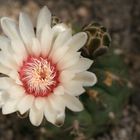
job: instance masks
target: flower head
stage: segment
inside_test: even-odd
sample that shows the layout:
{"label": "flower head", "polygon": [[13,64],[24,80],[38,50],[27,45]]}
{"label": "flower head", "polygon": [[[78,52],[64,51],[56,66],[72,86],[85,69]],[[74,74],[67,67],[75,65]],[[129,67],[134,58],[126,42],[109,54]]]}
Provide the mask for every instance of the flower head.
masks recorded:
{"label": "flower head", "polygon": [[0,77],[0,87],[1,91],[0,98],[0,104],[2,108],[2,114],[9,114],[18,111],[22,114],[29,112],[29,117],[32,124],[36,126],[40,125],[42,121],[44,116],[50,122],[56,125],[63,124],[65,117],[65,109],[66,107],[73,111],[81,111],[83,108],[83,106],[77,97],[85,91],[84,86],[91,86],[95,84],[97,80],[95,74],[87,71],[87,69],[94,63],[90,60],[81,56],[80,52],[77,51],[84,46],[87,40],[87,34],[83,32],[78,33],[73,36],[71,29],[63,23],[60,23],[52,27],[51,24],[51,14],[47,7],[41,9],[37,19],[36,28],[36,32],[34,29],[31,21],[28,15],[24,13],[20,13],[19,19],[19,23],[17,23],[12,19],[5,17],[1,18],[1,25],[5,36],[0,36],[0,72],[8,76],[6,77]]}

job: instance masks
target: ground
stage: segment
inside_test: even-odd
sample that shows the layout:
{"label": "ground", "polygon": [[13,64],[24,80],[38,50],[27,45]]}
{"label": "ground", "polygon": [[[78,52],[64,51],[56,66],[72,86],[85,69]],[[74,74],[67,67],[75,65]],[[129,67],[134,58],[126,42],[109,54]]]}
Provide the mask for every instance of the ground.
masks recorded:
{"label": "ground", "polygon": [[[0,6],[0,17],[5,16],[9,16],[17,19],[18,15],[21,10],[28,12],[31,16],[33,21],[34,21],[40,7],[46,5],[50,8],[54,15],[58,16],[64,21],[68,23],[71,21],[73,25],[81,27],[86,24],[92,21],[97,21],[106,27],[107,27],[111,35],[112,43],[111,47],[114,47],[118,53],[125,55],[125,61],[129,68],[130,76],[131,81],[134,88],[134,92],[130,100],[129,105],[127,105],[123,112],[123,115],[119,123],[115,126],[111,128],[109,132],[96,137],[90,140],[139,140],[140,134],[140,101],[139,103],[140,97],[140,55],[139,57],[140,51],[140,40],[139,36],[140,32],[140,11],[139,13],[140,5],[140,0],[115,0],[117,1],[109,0],[33,0],[0,0],[1,5]],[[12,115],[6,116],[0,115],[0,140],[29,140],[34,139],[41,140],[41,138],[44,134],[44,130],[43,127],[35,128],[33,127],[34,131],[30,130],[27,130],[27,133],[22,133],[22,129],[18,128],[16,122],[25,123],[20,119]],[[77,138],[77,140],[82,140],[82,138]]]}

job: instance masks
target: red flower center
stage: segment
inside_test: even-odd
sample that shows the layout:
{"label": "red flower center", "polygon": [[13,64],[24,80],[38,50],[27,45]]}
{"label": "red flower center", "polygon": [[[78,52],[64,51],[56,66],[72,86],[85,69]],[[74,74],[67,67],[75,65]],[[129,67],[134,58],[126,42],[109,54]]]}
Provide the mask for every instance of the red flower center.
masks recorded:
{"label": "red flower center", "polygon": [[42,97],[50,95],[57,86],[58,86],[59,82],[58,78],[59,76],[59,72],[56,66],[51,61],[46,58],[40,57],[34,57],[30,56],[26,61],[24,61],[22,66],[19,71],[20,79],[22,82],[25,89],[27,93],[27,94],[31,94],[35,96],[36,97]]}

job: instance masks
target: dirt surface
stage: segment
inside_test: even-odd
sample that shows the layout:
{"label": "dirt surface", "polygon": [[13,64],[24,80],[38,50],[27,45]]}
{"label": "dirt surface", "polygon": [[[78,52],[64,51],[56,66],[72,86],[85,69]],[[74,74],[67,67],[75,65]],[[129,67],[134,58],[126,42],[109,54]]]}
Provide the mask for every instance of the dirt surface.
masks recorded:
{"label": "dirt surface", "polygon": [[[111,0],[45,0],[12,0],[0,0],[0,17],[4,16],[8,16],[17,19],[20,11],[25,11],[30,14],[32,19],[35,24],[35,21],[39,8],[46,5],[50,8],[54,15],[60,17],[63,21],[68,23],[71,21],[73,25],[81,27],[86,24],[92,21],[98,21],[103,25],[108,28],[112,38],[112,47],[115,47],[117,53],[123,53],[125,56],[125,60],[129,68],[130,74],[130,78],[134,87],[135,87],[134,94],[130,100],[131,105],[128,106],[124,109],[123,116],[120,121],[119,124],[112,128],[109,132],[97,137],[91,140],[139,140],[140,136],[140,112],[138,108],[140,108],[140,73],[140,36],[139,38],[140,32],[140,11],[139,13],[140,5],[140,0],[119,0],[115,1]],[[24,123],[24,122],[15,115],[11,115],[7,116],[0,115],[0,140],[41,140],[44,133],[43,127],[35,128],[33,126],[33,130],[27,130],[26,133],[22,129],[28,128]],[[18,122],[23,123],[23,128],[18,128]],[[83,139],[77,138],[77,140],[81,140]]]}
{"label": "dirt surface", "polygon": [[140,113],[137,107],[135,106],[128,106],[124,109],[122,119],[121,117],[120,122],[107,133],[106,133],[101,136],[99,136],[96,138],[92,140],[139,140],[140,136]]}

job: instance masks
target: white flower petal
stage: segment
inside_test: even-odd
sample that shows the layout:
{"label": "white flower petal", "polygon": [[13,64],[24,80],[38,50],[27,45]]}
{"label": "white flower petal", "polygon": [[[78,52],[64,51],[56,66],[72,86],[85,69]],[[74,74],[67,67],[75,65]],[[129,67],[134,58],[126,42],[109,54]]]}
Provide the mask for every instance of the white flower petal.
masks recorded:
{"label": "white flower petal", "polygon": [[96,84],[97,80],[97,78],[95,74],[87,71],[79,73],[74,77],[76,78],[73,78],[77,81],[82,82],[84,86],[92,86]]}
{"label": "white flower petal", "polygon": [[[76,54],[76,50],[77,52],[86,42],[87,38],[87,34],[83,32],[80,33],[78,33],[70,38],[63,46],[58,49],[53,53],[52,58],[54,63],[59,62],[61,60],[63,61],[58,65],[60,65],[59,67],[63,69],[63,68],[68,67],[73,64],[77,61],[77,59],[73,59],[71,58],[75,56],[76,58],[80,57],[78,55],[80,54]],[[65,62],[66,60],[67,62],[67,63]],[[74,60],[76,61],[73,61]],[[63,65],[64,64],[66,65]]]}
{"label": "white flower petal", "polygon": [[74,80],[69,81],[64,83],[63,84],[65,91],[66,92],[70,95],[74,96],[78,96],[85,92],[85,89],[83,87],[83,83],[82,82],[78,82]]}
{"label": "white flower petal", "polygon": [[20,98],[25,95],[25,89],[21,86],[14,84],[16,85],[14,85],[11,87],[10,87],[6,90],[9,94],[9,96],[11,99],[15,99]]}
{"label": "white flower petal", "polygon": [[14,70],[12,70],[8,75],[9,77],[15,81],[15,83],[20,84],[18,85],[22,85],[22,81],[21,83],[20,78],[18,71]]}
{"label": "white flower petal", "polygon": [[54,52],[52,56],[51,56],[53,63],[57,63],[60,59],[62,59],[65,54],[69,48],[67,47],[69,46],[62,46],[61,48]]}
{"label": "white flower petal", "polygon": [[11,56],[11,54],[12,56],[14,52],[13,51],[10,43],[10,39],[8,39],[8,38],[4,36],[0,36],[0,47],[2,51],[6,53],[6,54]]}
{"label": "white flower petal", "polygon": [[41,47],[42,52],[41,50],[43,56],[45,57],[45,55],[46,57],[49,52],[51,48],[52,40],[53,35],[52,37],[52,31],[49,25],[46,24],[42,31],[41,36],[41,45],[42,49]]}
{"label": "white flower petal", "polygon": [[16,111],[16,107],[18,106],[16,106],[18,102],[18,100],[9,100],[3,105],[2,110],[2,114],[8,114],[12,113]]}
{"label": "white flower petal", "polygon": [[[26,60],[26,56],[24,59],[24,55],[15,54],[15,56],[13,53],[12,59],[13,57],[14,61],[17,65],[16,71],[17,70],[19,70],[23,64],[23,60]],[[14,68],[14,70],[15,70],[15,69]]]}
{"label": "white flower petal", "polygon": [[67,43],[68,44],[66,45],[70,47],[69,51],[71,52],[75,52],[82,48],[86,42],[87,40],[87,34],[85,32],[82,32],[78,33],[73,36],[72,37]]}
{"label": "white flower petal", "polygon": [[38,110],[43,109],[44,106],[45,108],[45,101],[46,103],[45,97],[37,97],[35,100],[35,105]]}
{"label": "white flower petal", "polygon": [[77,112],[82,111],[83,110],[83,106],[81,102],[79,101],[80,100],[75,97],[71,96],[67,94],[65,94],[61,96],[63,97],[61,98],[63,103],[71,110]]}
{"label": "white flower petal", "polygon": [[64,45],[66,41],[67,42],[69,40],[72,35],[72,33],[70,29],[65,31],[64,31],[59,34],[58,35],[55,40],[53,46],[53,47],[49,56],[50,58],[52,56],[55,51],[57,51],[57,49],[58,49]]}
{"label": "white flower petal", "polygon": [[84,71],[90,68],[90,67],[93,63],[93,60],[91,60],[87,58],[82,57],[78,60],[80,61],[78,62],[74,65],[68,68],[68,70],[70,70],[76,72],[76,73]]}
{"label": "white flower petal", "polygon": [[29,114],[29,118],[31,122],[34,126],[39,126],[41,123],[43,119],[43,111],[41,110],[39,110],[33,105],[30,110]]}
{"label": "white flower petal", "polygon": [[12,41],[13,43],[14,41],[14,45],[19,44],[16,46],[16,49],[13,45],[13,49],[16,53],[18,51],[19,53],[19,51],[23,53],[25,53],[26,52],[22,41],[20,36],[18,27],[15,21],[9,18],[5,17],[1,19],[1,25],[4,32]]}
{"label": "white flower petal", "polygon": [[0,107],[2,107],[6,102],[9,98],[9,94],[8,93],[4,91],[0,91]]}
{"label": "white flower petal", "polygon": [[65,116],[65,110],[63,111],[58,113],[56,117],[55,125],[60,127],[61,126],[64,124]]}
{"label": "white flower petal", "polygon": [[86,42],[87,38],[87,34],[83,32],[79,33],[78,33],[70,38],[64,45],[55,51],[51,57],[52,58],[54,63],[56,63],[61,60],[64,56],[64,55],[66,56],[70,53],[74,53],[80,49]]}
{"label": "white flower petal", "polygon": [[11,87],[15,84],[13,80],[7,77],[1,77],[0,80],[0,89],[7,89]]}
{"label": "white flower petal", "polygon": [[79,62],[80,52],[75,52],[73,53],[69,53],[64,55],[64,57],[57,63],[59,64],[57,64],[59,69],[62,70],[66,69],[76,64],[77,64],[78,60]]}
{"label": "white flower petal", "polygon": [[18,67],[17,63],[13,60],[13,58],[8,56],[4,53],[1,51],[0,52],[0,62],[2,65],[11,69],[17,69]]}
{"label": "white flower petal", "polygon": [[73,71],[65,70],[61,72],[59,77],[59,81],[63,83],[64,83],[72,79],[73,77],[74,79],[75,73]]}
{"label": "white flower petal", "polygon": [[11,69],[7,67],[2,64],[0,64],[0,73],[2,73],[8,75],[10,73]]}
{"label": "white flower petal", "polygon": [[44,111],[45,116],[47,120],[53,124],[55,123],[57,113],[55,112],[57,111],[54,111],[51,105],[49,100],[47,98],[46,101]]}
{"label": "white flower petal", "polygon": [[56,116],[54,124],[57,126],[59,126],[63,125],[65,117],[65,104],[62,102],[60,97],[52,94],[52,95],[49,96],[48,100],[49,100],[51,105],[54,111],[55,109],[56,113]]}
{"label": "white flower petal", "polygon": [[[16,61],[18,65],[18,63],[20,58],[19,57],[18,58],[16,54],[15,56],[15,53],[11,45],[11,42],[9,38],[8,40],[8,38],[4,36],[0,36],[0,47],[2,51],[1,53],[8,59],[10,59],[10,61],[15,61],[11,63],[16,63]],[[19,46],[18,47],[19,49]]]}
{"label": "white flower petal", "polygon": [[4,18],[1,18],[1,25],[4,33],[12,40],[20,40],[21,39],[19,33],[18,27],[15,21],[12,19],[6,17],[2,17]]}
{"label": "white flower petal", "polygon": [[17,107],[18,111],[22,114],[23,114],[30,109],[32,105],[34,100],[34,96],[30,95],[25,95],[25,96],[20,102]]}
{"label": "white flower petal", "polygon": [[41,53],[41,46],[39,40],[37,38],[33,38],[32,41],[32,51],[34,55],[38,57]]}
{"label": "white flower petal", "polygon": [[54,89],[53,93],[56,95],[63,95],[64,94],[64,90],[63,86],[60,85]]}
{"label": "white flower petal", "polygon": [[61,103],[61,99],[60,96],[63,97],[60,95],[55,95],[53,94],[49,96],[48,99],[50,104],[54,111],[55,109],[57,112],[58,113],[65,109],[65,105],[62,101]]}
{"label": "white flower petal", "polygon": [[[63,31],[71,30],[66,24],[62,23],[58,23],[60,24],[55,24],[57,25],[53,26],[52,30],[54,38],[56,38],[59,34],[60,33],[65,32]],[[71,32],[72,32],[73,31],[71,31]]]}
{"label": "white flower petal", "polygon": [[19,28],[21,36],[23,40],[26,45],[26,47],[29,51],[31,50],[27,48],[30,46],[31,46],[32,42],[32,38],[36,37],[35,36],[34,29],[31,21],[28,15],[24,13],[20,13],[19,20]]}
{"label": "white flower petal", "polygon": [[18,58],[22,58],[22,60],[26,59],[27,55],[27,52],[25,48],[23,43],[21,41],[17,40],[12,40],[11,43],[11,45],[13,49],[16,54],[16,55]]}
{"label": "white flower petal", "polygon": [[39,35],[47,23],[48,26],[51,26],[51,12],[49,10],[45,5],[40,11],[39,16],[38,14],[37,25],[37,33],[38,37]]}

